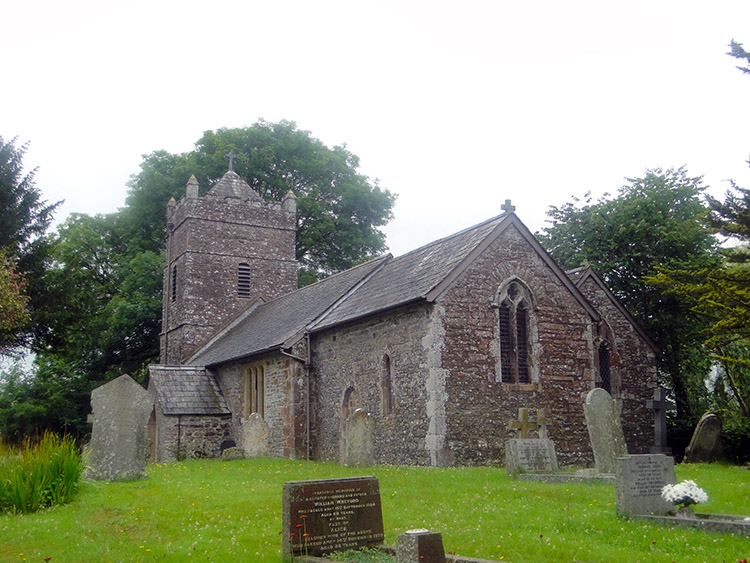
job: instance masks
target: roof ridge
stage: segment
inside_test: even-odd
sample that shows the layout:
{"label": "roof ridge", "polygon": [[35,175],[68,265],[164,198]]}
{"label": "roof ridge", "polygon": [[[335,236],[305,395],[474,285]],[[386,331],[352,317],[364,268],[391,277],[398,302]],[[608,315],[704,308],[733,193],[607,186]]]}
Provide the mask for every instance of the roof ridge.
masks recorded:
{"label": "roof ridge", "polygon": [[506,217],[509,213],[507,212],[485,220],[472,226],[468,227],[439,239],[432,241],[410,251],[395,258],[397,260],[418,252],[422,251],[432,246],[443,243],[449,240],[465,234],[466,233],[484,226],[490,223]]}

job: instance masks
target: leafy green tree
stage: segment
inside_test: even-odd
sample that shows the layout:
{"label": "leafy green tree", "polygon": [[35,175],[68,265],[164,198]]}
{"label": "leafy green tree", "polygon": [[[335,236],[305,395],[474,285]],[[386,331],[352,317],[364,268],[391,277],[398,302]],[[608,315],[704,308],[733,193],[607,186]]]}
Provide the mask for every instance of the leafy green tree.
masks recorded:
{"label": "leafy green tree", "polygon": [[50,330],[39,353],[46,357],[64,359],[102,381],[123,373],[128,373],[137,378],[145,376],[146,366],[158,357],[158,342],[161,308],[161,279],[164,257],[149,251],[134,251],[120,236],[117,214],[93,216],[73,214],[59,229],[54,252],[54,262],[44,278],[51,294],[60,297],[59,306],[45,321]]}
{"label": "leafy green tree", "polygon": [[250,127],[205,132],[192,152],[180,155],[159,151],[146,156],[139,172],[132,180],[123,217],[130,235],[145,242],[142,247],[158,253],[163,249],[165,206],[170,197],[180,198],[191,174],[196,175],[203,194],[224,175],[228,167],[227,154],[232,151],[235,171],[266,200],[281,201],[290,189],[297,197],[298,214],[296,254],[303,270],[303,279],[312,280],[350,267],[385,250],[385,238],[380,228],[391,219],[395,196],[358,172],[359,159],[342,145],[330,148],[306,131],[299,130],[293,122],[268,123],[262,120]]}
{"label": "leafy green tree", "polygon": [[16,346],[27,343],[26,335],[39,329],[36,312],[43,308],[47,300],[44,287],[40,281],[47,263],[50,247],[48,239],[44,236],[52,221],[54,212],[60,203],[48,204],[43,200],[40,190],[36,186],[34,180],[35,170],[24,174],[23,159],[27,149],[27,143],[17,147],[15,138],[7,142],[0,136],[0,208],[2,215],[0,222],[0,247],[6,250],[15,260],[15,269],[28,283],[24,290],[28,300],[29,319],[33,324],[26,323],[18,324],[13,330],[12,338]]}
{"label": "leafy green tree", "polygon": [[11,355],[12,351],[22,344],[21,332],[28,323],[30,319],[27,307],[28,297],[23,293],[27,283],[25,279],[16,269],[15,259],[10,256],[6,250],[0,248],[0,355]]}
{"label": "leafy green tree", "polygon": [[617,197],[608,199],[608,195],[594,203],[589,197],[581,204],[578,200],[560,207],[551,207],[548,214],[553,225],[546,228],[540,238],[553,257],[566,269],[586,264],[591,265],[660,347],[659,366],[675,396],[679,418],[692,421],[702,410],[702,403],[706,400],[703,381],[710,367],[710,359],[701,346],[700,330],[706,323],[691,310],[692,302],[670,294],[647,280],[661,267],[686,268],[712,267],[717,264],[715,238],[705,226],[707,211],[700,198],[704,190],[701,177],[689,177],[684,169],[648,170],[643,178],[631,178],[619,191]]}

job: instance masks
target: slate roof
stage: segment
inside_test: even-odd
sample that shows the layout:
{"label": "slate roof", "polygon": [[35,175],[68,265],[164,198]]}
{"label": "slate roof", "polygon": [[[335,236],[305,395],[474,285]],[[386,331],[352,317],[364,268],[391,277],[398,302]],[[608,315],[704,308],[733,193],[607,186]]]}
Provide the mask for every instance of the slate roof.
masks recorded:
{"label": "slate roof", "polygon": [[165,415],[226,415],[231,414],[224,397],[214,377],[207,373],[204,367],[171,366],[149,365],[150,388],[154,391],[156,400]]}
{"label": "slate roof", "polygon": [[433,242],[390,261],[360,288],[315,325],[313,330],[318,330],[349,321],[412,302],[422,300],[460,264],[502,221],[507,216],[501,215],[453,235]]}
{"label": "slate roof", "polygon": [[199,350],[187,363],[191,365],[211,366],[270,350],[288,346],[287,341],[303,334],[308,325],[320,316],[338,301],[350,293],[359,284],[391,258],[387,255],[334,275],[314,284],[302,288],[264,304],[248,309],[219,331],[216,336]]}

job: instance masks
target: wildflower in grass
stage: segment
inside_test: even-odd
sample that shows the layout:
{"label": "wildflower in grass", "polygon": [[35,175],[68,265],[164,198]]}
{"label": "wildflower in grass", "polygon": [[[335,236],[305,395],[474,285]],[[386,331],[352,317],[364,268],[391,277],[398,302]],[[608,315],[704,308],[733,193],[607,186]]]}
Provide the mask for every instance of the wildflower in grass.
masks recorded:
{"label": "wildflower in grass", "polygon": [[686,507],[690,505],[708,501],[708,494],[702,489],[692,480],[688,480],[677,484],[668,484],[663,487],[661,495],[664,500],[673,504]]}

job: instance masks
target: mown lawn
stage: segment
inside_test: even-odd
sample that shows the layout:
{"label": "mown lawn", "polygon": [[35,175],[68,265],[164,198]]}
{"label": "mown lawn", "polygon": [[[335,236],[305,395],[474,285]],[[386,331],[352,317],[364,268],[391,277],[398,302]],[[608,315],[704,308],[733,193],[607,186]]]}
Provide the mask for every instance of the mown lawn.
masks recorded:
{"label": "mown lawn", "polygon": [[[28,516],[0,515],[0,561],[96,562],[101,561],[281,561],[281,489],[285,481],[364,475],[375,475],[380,481],[387,544],[395,544],[399,532],[420,527],[442,532],[445,549],[464,555],[519,563],[529,561],[586,561],[590,562],[683,561],[735,562],[750,557],[750,541],[741,537],[673,528],[619,518],[615,513],[615,493],[612,485],[522,483],[506,477],[504,469],[488,468],[441,469],[385,466],[353,469],[330,464],[274,459],[256,459],[237,461],[202,460],[150,466],[148,480],[123,483],[86,482],[74,503]],[[709,502],[699,506],[699,512],[750,514],[750,471],[743,467],[714,465],[678,465],[678,480],[693,479],[709,493]]]}

